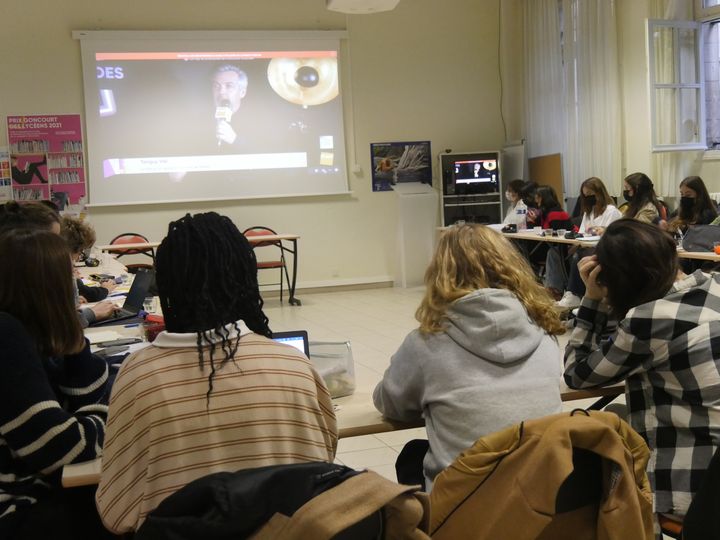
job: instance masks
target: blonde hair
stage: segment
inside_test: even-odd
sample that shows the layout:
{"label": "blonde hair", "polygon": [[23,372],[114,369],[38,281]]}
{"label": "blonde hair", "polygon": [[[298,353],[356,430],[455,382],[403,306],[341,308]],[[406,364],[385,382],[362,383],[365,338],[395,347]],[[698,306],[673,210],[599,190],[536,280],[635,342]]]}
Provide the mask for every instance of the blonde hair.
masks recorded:
{"label": "blonde hair", "polygon": [[61,235],[67,243],[70,250],[71,254],[75,255],[93,246],[96,240],[96,234],[93,228],[88,224],[77,218],[70,216],[63,216],[60,223],[61,227]]}
{"label": "blonde hair", "polygon": [[537,282],[528,262],[508,240],[499,233],[486,226],[466,224],[454,226],[442,233],[432,260],[425,274],[426,293],[415,315],[420,324],[420,331],[426,334],[442,332],[445,328],[448,308],[453,302],[478,289],[487,288],[505,289],[511,292],[525,308],[531,320],[551,335],[563,334],[565,330],[555,309],[553,300],[545,289]]}

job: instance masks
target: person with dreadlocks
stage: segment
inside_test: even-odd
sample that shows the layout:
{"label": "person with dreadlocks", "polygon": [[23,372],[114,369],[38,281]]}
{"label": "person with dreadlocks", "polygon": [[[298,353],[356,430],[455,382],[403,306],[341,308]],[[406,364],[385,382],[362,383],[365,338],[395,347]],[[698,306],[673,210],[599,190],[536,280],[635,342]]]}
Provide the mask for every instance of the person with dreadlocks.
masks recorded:
{"label": "person with dreadlocks", "polygon": [[156,255],[156,280],[166,328],[150,346],[125,359],[112,389],[100,484],[95,499],[105,527],[118,534],[134,531],[161,501],[193,480],[212,473],[279,464],[334,460],[337,442],[337,428],[330,396],[324,383],[305,356],[292,347],[273,341],[258,288],[256,258],[250,245],[230,219],[212,212],[190,216],[171,223]]}

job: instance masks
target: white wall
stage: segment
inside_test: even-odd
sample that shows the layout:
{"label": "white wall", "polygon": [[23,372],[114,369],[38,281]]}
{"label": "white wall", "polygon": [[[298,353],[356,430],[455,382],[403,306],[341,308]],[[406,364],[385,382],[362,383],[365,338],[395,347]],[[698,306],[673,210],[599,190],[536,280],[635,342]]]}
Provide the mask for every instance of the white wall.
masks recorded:
{"label": "white wall", "polygon": [[[448,147],[456,151],[501,148],[504,140],[499,108],[498,51],[498,4],[497,0],[402,0],[395,11],[367,16],[347,16],[327,11],[324,0],[132,0],[111,3],[89,0],[28,0],[0,2],[0,20],[5,21],[0,37],[0,72],[4,74],[0,102],[0,115],[47,113],[83,113],[79,43],[70,38],[72,30],[279,30],[348,29],[349,37],[343,78],[349,167],[356,161],[364,172],[359,176],[349,173],[352,196],[104,208],[91,209],[90,218],[97,230],[99,242],[106,242],[119,232],[140,232],[153,239],[162,239],[169,221],[186,213],[212,210],[229,215],[240,228],[260,224],[300,235],[299,284],[309,286],[337,283],[390,280],[394,277],[396,204],[394,193],[371,193],[369,142],[431,139],[434,154]],[[0,144],[7,144],[6,133],[2,130]],[[503,17],[512,16],[503,8]]]}

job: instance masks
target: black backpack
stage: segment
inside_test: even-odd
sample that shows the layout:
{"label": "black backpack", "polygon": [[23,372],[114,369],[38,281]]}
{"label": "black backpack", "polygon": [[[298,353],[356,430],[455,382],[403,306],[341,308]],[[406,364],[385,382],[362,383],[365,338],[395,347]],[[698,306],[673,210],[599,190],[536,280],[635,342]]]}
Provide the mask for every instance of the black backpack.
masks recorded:
{"label": "black backpack", "polygon": [[[322,462],[281,465],[212,474],[194,481],[168,497],[148,516],[136,533],[134,540],[239,540],[259,534],[261,538],[294,538],[303,521],[318,515],[340,524],[337,512],[329,509],[336,505],[356,511],[354,517],[332,535],[333,540],[367,540],[384,538],[388,522],[391,528],[401,513],[405,522],[412,523],[411,513],[395,507],[386,515],[385,506],[398,498],[413,499],[419,486],[401,486],[370,472],[354,470],[344,466]],[[296,516],[300,522],[291,525],[292,532],[287,532],[282,528]],[[413,500],[419,515],[415,524],[422,519],[423,508]],[[421,533],[407,538],[430,538]],[[370,499],[374,499],[373,504],[365,504]],[[312,512],[303,511],[312,506]]]}

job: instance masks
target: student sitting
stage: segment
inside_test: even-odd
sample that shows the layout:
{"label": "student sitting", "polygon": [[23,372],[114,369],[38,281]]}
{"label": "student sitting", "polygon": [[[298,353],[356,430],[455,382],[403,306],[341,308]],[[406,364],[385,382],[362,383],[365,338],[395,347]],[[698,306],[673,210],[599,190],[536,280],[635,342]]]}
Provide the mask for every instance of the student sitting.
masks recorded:
{"label": "student sitting", "polygon": [[551,186],[541,185],[535,190],[535,202],[541,213],[540,220],[540,224],[543,229],[551,229],[555,230],[560,229],[572,230],[571,218],[567,212],[563,210],[555,191]]}
{"label": "student sitting", "polygon": [[125,359],[112,389],[108,426],[97,504],[105,526],[119,534],[135,530],[161,501],[190,482],[211,473],[278,464],[318,461],[333,461],[337,442],[337,430],[333,407],[326,386],[307,358],[293,347],[273,341],[258,288],[256,259],[250,244],[229,218],[211,213],[185,217],[170,224],[168,234],[157,251],[156,278],[166,328],[150,346]]}
{"label": "student sitting", "polygon": [[[580,206],[582,214],[582,220],[578,232],[584,235],[601,235],[609,224],[622,217],[622,213],[613,205],[614,201],[608,193],[604,184],[598,177],[591,177],[584,181],[581,186]],[[577,268],[578,261],[584,256],[590,255],[594,250],[590,249],[581,249],[574,253],[570,262],[567,284],[567,289],[562,297],[556,304],[561,310],[568,310],[578,307],[585,290]],[[556,282],[562,283],[563,274],[562,269],[557,267],[557,261],[549,257],[546,266],[546,276],[560,274],[560,277],[551,278]]]}
{"label": "student sitting", "polygon": [[538,187],[537,182],[529,181],[524,183],[521,193],[521,198],[527,208],[527,215],[526,222],[527,228],[531,228],[541,225],[541,212],[536,202],[535,194]]}
{"label": "student sitting", "polygon": [[420,327],[409,334],[391,360],[390,365],[373,393],[375,407],[388,418],[414,422],[424,417],[430,448],[424,458],[424,474],[428,491],[435,476],[479,437],[526,419],[559,412],[561,408],[559,384],[560,365],[558,345],[554,336],[565,332],[547,292],[537,283],[527,262],[508,240],[490,228],[478,225],[453,226],[441,235],[432,261],[425,274],[426,294],[416,313]]}
{"label": "student sitting", "polygon": [[31,201],[20,204],[14,201],[10,201],[0,206],[0,232],[21,228],[27,228],[47,230],[59,235],[61,229],[59,214],[48,206],[39,202]]}
{"label": "student sitting", "polygon": [[[523,201],[522,197],[522,193],[525,183],[523,180],[517,179],[510,182],[506,189],[505,196],[508,203],[508,208],[502,224],[509,224],[526,225],[527,219],[527,207]],[[522,210],[519,212],[516,210]]]}
{"label": "student sitting", "polygon": [[681,197],[678,210],[671,215],[671,219],[667,224],[667,230],[673,233],[678,232],[684,234],[690,226],[697,225],[706,225],[711,223],[718,217],[718,213],[715,204],[711,199],[703,180],[697,176],[691,176],[684,179],[680,184],[679,189]]}
{"label": "student sitting", "polygon": [[[18,229],[36,229],[48,231],[57,234],[61,234],[60,216],[52,207],[50,201],[34,202],[26,202],[21,205],[11,200],[0,207],[0,232]],[[91,307],[83,307],[79,305],[79,298],[73,277],[77,311],[77,315],[83,328],[88,326],[97,320],[107,319],[116,309],[115,305],[108,301],[100,302]]]}
{"label": "student sitting", "polygon": [[[61,220],[61,229],[60,234],[65,239],[69,246],[73,261],[79,261],[82,253],[90,248],[95,244],[96,236],[94,229],[89,225],[83,221],[77,218],[69,216],[64,216]],[[88,302],[97,302],[104,299],[115,289],[116,285],[114,281],[110,279],[102,281],[99,287],[92,287],[85,285],[81,278],[76,278],[77,287],[81,303]]]}
{"label": "student sitting", "polygon": [[628,204],[624,212],[624,217],[631,218],[647,223],[657,223],[662,219],[666,219],[665,209],[659,202],[654,191],[653,183],[647,175],[638,172],[628,175],[623,181],[624,190],[623,195]]}
{"label": "student sitting", "polygon": [[[720,350],[717,343],[720,332],[720,275],[709,276],[698,271],[688,276],[679,271],[675,242],[668,234],[655,226],[630,219],[620,219],[609,226],[597,246],[596,255],[582,259],[578,268],[587,288],[565,354],[565,380],[571,388],[588,388],[613,384],[625,380],[630,424],[646,441],[652,453],[647,472],[654,492],[654,511],[682,517],[703,480],[705,470],[720,441]],[[620,321],[616,333],[606,340],[602,339],[610,311]]]}
{"label": "student sitting", "polygon": [[95,459],[100,453],[103,442],[107,406],[99,402],[106,391],[107,369],[106,362],[92,355],[75,313],[70,255],[65,243],[58,235],[46,230],[13,229],[0,234],[0,427],[0,539],[45,539],[106,538],[111,536],[102,527],[93,503],[93,490],[64,490],[58,485],[59,473],[65,464]]}

